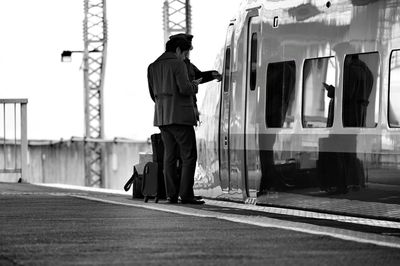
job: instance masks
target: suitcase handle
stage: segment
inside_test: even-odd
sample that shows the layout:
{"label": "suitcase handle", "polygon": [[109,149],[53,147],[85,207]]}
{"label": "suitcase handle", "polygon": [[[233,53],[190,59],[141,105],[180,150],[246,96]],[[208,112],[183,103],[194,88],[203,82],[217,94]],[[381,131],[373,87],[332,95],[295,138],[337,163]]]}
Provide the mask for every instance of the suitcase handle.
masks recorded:
{"label": "suitcase handle", "polygon": [[126,191],[130,191],[129,190],[133,182],[134,177],[134,173],[126,183],[124,186],[124,190]]}
{"label": "suitcase handle", "polygon": [[138,173],[135,167],[134,166],[134,171],[132,175],[129,180],[128,180],[124,186],[124,190],[127,191],[129,191],[130,188],[133,183],[135,176],[139,174]]}

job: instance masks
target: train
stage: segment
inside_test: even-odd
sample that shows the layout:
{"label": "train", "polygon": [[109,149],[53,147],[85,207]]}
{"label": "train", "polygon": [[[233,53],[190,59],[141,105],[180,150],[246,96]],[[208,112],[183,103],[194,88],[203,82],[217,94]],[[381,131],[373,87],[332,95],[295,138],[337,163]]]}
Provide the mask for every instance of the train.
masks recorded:
{"label": "train", "polygon": [[200,100],[201,123],[196,129],[198,156],[195,178],[195,192],[206,197],[247,202],[267,203],[275,191],[311,195],[319,194],[338,195],[361,191],[367,191],[373,186],[395,187],[400,185],[400,0],[244,0],[227,28],[225,44],[216,62],[217,69],[224,75],[222,81],[209,83]]}

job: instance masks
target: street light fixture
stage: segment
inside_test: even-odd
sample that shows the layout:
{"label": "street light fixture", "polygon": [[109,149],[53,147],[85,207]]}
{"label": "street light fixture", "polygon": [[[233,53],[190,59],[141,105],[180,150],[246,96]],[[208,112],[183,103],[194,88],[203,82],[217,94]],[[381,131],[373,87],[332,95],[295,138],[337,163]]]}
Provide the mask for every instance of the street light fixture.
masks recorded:
{"label": "street light fixture", "polygon": [[61,55],[61,62],[71,62],[72,60],[71,55],[72,57],[72,51],[63,51]]}

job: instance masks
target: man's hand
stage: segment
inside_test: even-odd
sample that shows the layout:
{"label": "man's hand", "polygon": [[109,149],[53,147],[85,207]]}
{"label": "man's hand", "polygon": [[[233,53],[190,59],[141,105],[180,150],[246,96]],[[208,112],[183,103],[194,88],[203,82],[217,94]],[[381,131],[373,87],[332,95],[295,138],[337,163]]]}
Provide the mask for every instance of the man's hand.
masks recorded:
{"label": "man's hand", "polygon": [[222,79],[222,75],[216,71],[214,71],[212,72],[212,76],[215,80],[216,78],[219,83]]}

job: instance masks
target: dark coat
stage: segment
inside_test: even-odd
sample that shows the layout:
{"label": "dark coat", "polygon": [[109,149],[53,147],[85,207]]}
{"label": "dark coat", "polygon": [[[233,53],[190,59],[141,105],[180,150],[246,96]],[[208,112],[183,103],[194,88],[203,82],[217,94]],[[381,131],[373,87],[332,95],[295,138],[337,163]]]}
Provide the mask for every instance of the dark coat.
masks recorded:
{"label": "dark coat", "polygon": [[188,70],[189,80],[191,81],[197,79],[202,78],[202,81],[199,83],[202,84],[213,80],[214,78],[212,74],[213,72],[217,72],[215,70],[209,71],[200,71],[195,65],[191,63],[189,59],[186,58],[184,61],[186,65]]}
{"label": "dark coat", "polygon": [[[213,75],[212,75],[215,70],[202,72],[193,64],[192,64],[188,58],[187,57],[184,61],[187,67],[187,69],[190,82],[191,81],[202,78],[202,81],[199,83],[202,84],[211,81],[214,79]],[[197,105],[197,99],[196,95],[193,96],[195,112],[196,116],[196,120],[198,120],[199,122],[200,116],[199,118],[199,113]],[[197,89],[194,93],[198,93]]]}
{"label": "dark coat", "polygon": [[193,84],[188,78],[187,68],[184,62],[177,59],[176,54],[169,52],[165,52],[154,62],[148,66],[148,80],[149,90],[151,97],[155,103],[154,122],[154,126],[160,126],[176,124],[179,125],[196,125],[196,118],[194,106],[193,96],[197,90],[197,85]]}
{"label": "dark coat", "polygon": [[348,57],[345,61],[343,84],[343,125],[346,127],[366,127],[366,118],[370,95],[373,88],[374,79],[372,73],[368,67],[364,62],[357,58]]}

